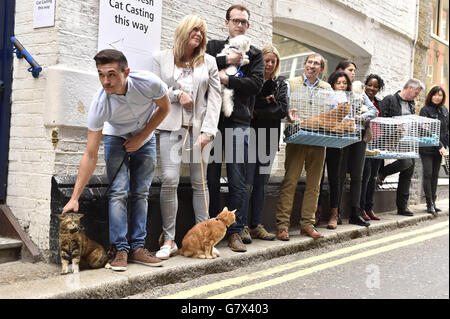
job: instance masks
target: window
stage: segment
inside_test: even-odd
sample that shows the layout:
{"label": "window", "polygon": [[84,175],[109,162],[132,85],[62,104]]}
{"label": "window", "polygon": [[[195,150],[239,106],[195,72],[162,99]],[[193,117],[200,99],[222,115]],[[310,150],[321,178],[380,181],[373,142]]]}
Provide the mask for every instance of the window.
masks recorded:
{"label": "window", "polygon": [[448,58],[449,54],[449,3],[447,0],[433,0],[430,2],[432,15],[431,28],[430,47],[427,52],[427,73],[426,84],[427,92],[435,85],[439,85],[443,87],[447,94],[447,98],[444,104],[449,105],[449,76],[448,72],[449,68]]}
{"label": "window", "polygon": [[322,80],[326,81],[328,76],[335,68],[339,62],[345,58],[336,55],[332,53],[321,50],[306,43],[295,40],[276,33],[273,33],[272,43],[278,50],[280,54],[280,75],[289,78],[301,76],[304,72],[304,67],[306,59],[311,53],[316,52],[321,54],[324,58],[325,64],[323,72],[319,77]]}
{"label": "window", "polygon": [[449,16],[449,2],[446,0],[431,0],[431,10],[432,14],[431,29],[432,34],[448,42],[449,40],[449,20],[448,22]]}
{"label": "window", "polygon": [[286,78],[290,78],[299,76],[304,73],[304,66],[306,59],[312,52],[305,52],[307,53],[303,53],[292,56],[285,57],[281,57],[280,62],[280,75],[286,77]]}

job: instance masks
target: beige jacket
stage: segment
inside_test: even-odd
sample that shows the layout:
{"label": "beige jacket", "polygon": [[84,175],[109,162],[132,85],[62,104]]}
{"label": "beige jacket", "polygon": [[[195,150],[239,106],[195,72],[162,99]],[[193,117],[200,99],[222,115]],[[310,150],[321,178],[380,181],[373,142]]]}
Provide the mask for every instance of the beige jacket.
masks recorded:
{"label": "beige jacket", "polygon": [[[206,54],[204,63],[200,66],[194,68],[193,79],[193,119],[192,123],[195,135],[202,132],[216,135],[222,102],[221,97],[221,89],[217,66],[215,58]],[[157,75],[166,83],[169,88],[168,95],[171,102],[177,102],[177,98],[174,94],[175,88],[174,70],[175,66],[174,61],[174,57],[172,49],[168,49],[155,54],[153,64],[153,72]],[[167,116],[159,126],[160,130],[176,131],[180,129],[182,125],[182,106],[177,104],[172,104],[171,110]]]}

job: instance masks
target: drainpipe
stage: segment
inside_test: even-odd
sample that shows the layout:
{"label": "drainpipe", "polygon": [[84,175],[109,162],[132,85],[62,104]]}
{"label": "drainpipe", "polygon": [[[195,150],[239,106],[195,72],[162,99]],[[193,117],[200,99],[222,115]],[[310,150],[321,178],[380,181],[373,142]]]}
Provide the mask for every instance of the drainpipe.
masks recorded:
{"label": "drainpipe", "polygon": [[414,66],[415,54],[415,50],[418,39],[419,20],[420,0],[416,0],[416,17],[415,36],[414,41],[412,49],[411,57],[410,70],[410,78],[413,78],[414,76]]}

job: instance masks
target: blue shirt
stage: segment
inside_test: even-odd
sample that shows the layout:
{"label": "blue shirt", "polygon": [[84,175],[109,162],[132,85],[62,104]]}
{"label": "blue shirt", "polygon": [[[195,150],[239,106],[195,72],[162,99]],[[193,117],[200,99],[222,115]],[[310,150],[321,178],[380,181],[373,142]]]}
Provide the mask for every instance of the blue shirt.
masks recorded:
{"label": "blue shirt", "polygon": [[[103,130],[103,134],[123,137],[128,138],[139,133],[149,122],[155,107],[154,99],[159,99],[166,95],[168,91],[167,85],[156,75],[147,71],[132,71],[127,78],[127,91],[125,95],[107,94],[103,88],[100,89],[94,98],[88,113],[88,130],[95,131]],[[146,142],[152,138],[153,133],[144,141]]]}

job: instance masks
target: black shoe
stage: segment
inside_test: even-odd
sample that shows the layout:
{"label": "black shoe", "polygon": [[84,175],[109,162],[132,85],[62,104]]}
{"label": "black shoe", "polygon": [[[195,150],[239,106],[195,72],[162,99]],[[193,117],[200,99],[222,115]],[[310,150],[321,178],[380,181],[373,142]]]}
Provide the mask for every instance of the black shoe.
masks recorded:
{"label": "black shoe", "polygon": [[427,210],[426,208],[427,213],[434,215],[436,215],[436,210],[435,212],[434,203],[431,201],[432,200],[427,198],[426,203]]}
{"label": "black shoe", "polygon": [[398,209],[397,213],[398,215],[409,216],[413,216],[413,213],[407,208],[403,209]]}
{"label": "black shoe", "polygon": [[342,225],[341,214],[340,213],[340,209],[338,209],[337,223],[338,225]]}
{"label": "black shoe", "polygon": [[349,224],[353,224],[366,227],[370,226],[370,223],[364,220],[361,215],[360,213],[360,209],[355,207],[352,207],[352,210],[349,221]]}
{"label": "black shoe", "polygon": [[437,208],[435,203],[433,200],[433,205],[435,212],[440,212],[443,211],[439,208]]}

